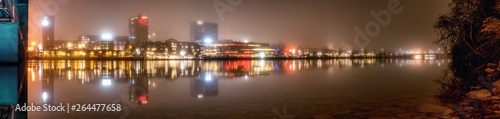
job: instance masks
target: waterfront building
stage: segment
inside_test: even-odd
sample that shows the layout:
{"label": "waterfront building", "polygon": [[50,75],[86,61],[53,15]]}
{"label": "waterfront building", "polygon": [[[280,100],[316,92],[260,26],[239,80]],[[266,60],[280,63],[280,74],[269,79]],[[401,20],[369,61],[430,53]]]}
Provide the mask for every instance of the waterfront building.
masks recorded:
{"label": "waterfront building", "polygon": [[76,44],[74,44],[74,48],[76,49],[93,50],[127,50],[131,48],[131,45],[129,45],[128,38],[127,36],[116,36],[109,38],[103,38],[102,36],[92,35],[82,35],[78,37],[78,40]]}
{"label": "waterfront building", "polygon": [[269,43],[244,42],[230,40],[223,40],[205,46],[203,49],[203,56],[206,57],[211,57],[228,58],[226,57],[235,58],[245,58],[260,57],[262,58],[267,57],[274,57],[276,56],[275,49],[271,48],[269,44]]}
{"label": "waterfront building", "polygon": [[131,47],[129,44],[127,36],[117,36],[110,38],[104,38],[100,36],[94,35],[82,35],[78,37],[78,41],[72,41],[60,40],[54,41],[54,48],[49,50],[44,50],[42,56],[43,57],[74,57],[72,58],[79,57],[128,57],[132,53],[127,53],[130,51]]}
{"label": "waterfront building", "polygon": [[164,41],[146,42],[144,44],[142,48],[141,46],[141,51],[146,59],[198,59],[201,54],[201,49],[200,45],[194,42],[183,42],[173,39],[169,39]]}

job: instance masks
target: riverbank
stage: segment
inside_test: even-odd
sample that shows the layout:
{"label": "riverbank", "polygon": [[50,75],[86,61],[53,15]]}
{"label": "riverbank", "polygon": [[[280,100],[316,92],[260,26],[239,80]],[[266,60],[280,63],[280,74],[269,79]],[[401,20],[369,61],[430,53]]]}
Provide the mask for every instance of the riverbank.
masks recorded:
{"label": "riverbank", "polygon": [[[414,59],[414,57],[408,56],[402,56],[398,57],[268,57],[264,58],[252,57],[207,57],[199,59],[148,59],[141,57],[121,57],[123,58],[115,57],[30,57],[27,59],[34,60],[260,60],[264,59],[269,60],[285,60],[306,59]],[[446,58],[437,58],[440,59],[448,59]]]}
{"label": "riverbank", "polygon": [[477,77],[481,84],[478,86],[474,86],[475,90],[471,90],[466,94],[466,98],[460,102],[456,105],[454,114],[463,118],[500,118],[500,76],[499,78],[500,65],[493,63],[488,63],[485,67],[484,72],[482,72],[483,76]]}
{"label": "riverbank", "polygon": [[94,57],[30,57],[27,59],[32,60],[132,60],[130,61],[139,60],[144,60],[144,58],[140,57],[131,57],[115,58],[110,58]]}

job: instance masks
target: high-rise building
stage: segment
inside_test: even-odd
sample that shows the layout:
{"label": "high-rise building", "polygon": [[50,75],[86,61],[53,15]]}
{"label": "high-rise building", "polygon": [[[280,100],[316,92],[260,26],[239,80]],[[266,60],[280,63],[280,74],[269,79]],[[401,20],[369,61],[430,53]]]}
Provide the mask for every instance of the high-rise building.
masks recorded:
{"label": "high-rise building", "polygon": [[138,48],[142,46],[144,42],[147,42],[149,38],[148,35],[148,29],[149,21],[147,16],[139,15],[140,16],[135,16],[130,18],[129,25],[129,42],[136,48]]}
{"label": "high-rise building", "polygon": [[216,23],[209,23],[201,21],[195,21],[197,22],[192,22],[190,25],[190,37],[191,41],[195,41],[205,43],[210,43],[214,42],[218,40],[218,24]]}
{"label": "high-rise building", "polygon": [[43,18],[42,25],[42,46],[44,50],[50,50],[54,48],[54,43],[55,45],[54,38],[54,17],[52,16],[46,16]]}

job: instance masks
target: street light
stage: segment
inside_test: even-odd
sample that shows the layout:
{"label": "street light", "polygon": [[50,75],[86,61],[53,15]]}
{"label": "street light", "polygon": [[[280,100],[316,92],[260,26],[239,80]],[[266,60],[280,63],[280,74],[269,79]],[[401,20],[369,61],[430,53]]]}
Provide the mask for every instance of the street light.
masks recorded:
{"label": "street light", "polygon": [[73,46],[73,44],[72,43],[68,43],[67,45],[69,49],[70,47],[70,50]]}
{"label": "street light", "polygon": [[210,38],[205,38],[204,41],[207,45],[208,44],[212,43],[213,40]]}
{"label": "street light", "polygon": [[249,38],[244,38],[243,41],[245,43],[249,43],[250,39],[249,41]]}
{"label": "street light", "polygon": [[179,53],[182,57],[185,56],[186,52],[185,51],[182,51]]}
{"label": "street light", "polygon": [[105,33],[101,35],[101,38],[104,40],[111,40],[113,37],[114,36],[108,33]]}
{"label": "street light", "polygon": [[198,25],[203,25],[203,21],[200,20],[198,21],[197,22]]}
{"label": "street light", "polygon": [[260,53],[259,54],[260,59],[261,58],[265,58],[265,54],[266,53],[262,52]]}
{"label": "street light", "polygon": [[42,26],[48,26],[50,24],[47,17],[44,17],[42,21]]}
{"label": "street light", "polygon": [[135,52],[139,55],[140,54],[140,50],[137,48],[136,47]]}
{"label": "street light", "polygon": [[42,44],[39,44],[38,46],[38,50],[41,51],[43,50],[43,48]]}

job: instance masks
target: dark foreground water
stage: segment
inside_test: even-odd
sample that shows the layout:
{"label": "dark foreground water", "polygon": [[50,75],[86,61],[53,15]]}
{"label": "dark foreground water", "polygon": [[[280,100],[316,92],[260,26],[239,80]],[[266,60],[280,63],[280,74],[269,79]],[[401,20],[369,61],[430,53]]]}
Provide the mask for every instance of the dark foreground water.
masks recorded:
{"label": "dark foreground water", "polygon": [[154,118],[233,118],[240,119],[245,118],[258,119],[291,117],[300,118],[370,118],[374,117],[389,118],[445,118],[450,110],[440,105],[434,97],[437,93],[438,85],[433,81],[438,78],[449,62],[447,59],[429,60],[388,59],[382,60],[378,59],[341,59],[339,60],[251,60],[229,61],[169,60],[149,61],[99,61],[77,60],[33,60],[28,62],[29,97],[28,102],[35,105],[52,104],[121,104],[121,110],[116,112],[87,112],[29,112],[29,118]]}

